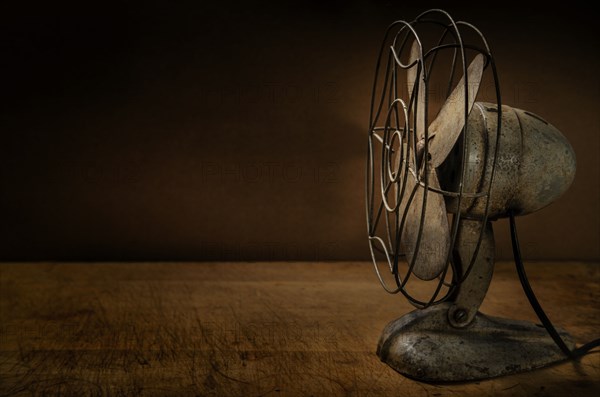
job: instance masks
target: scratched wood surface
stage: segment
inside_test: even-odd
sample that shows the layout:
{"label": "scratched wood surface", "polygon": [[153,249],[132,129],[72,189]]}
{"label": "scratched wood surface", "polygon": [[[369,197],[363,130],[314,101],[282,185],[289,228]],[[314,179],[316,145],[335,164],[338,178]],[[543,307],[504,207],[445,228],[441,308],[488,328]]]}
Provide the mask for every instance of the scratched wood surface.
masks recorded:
{"label": "scratched wood surface", "polygon": [[[577,363],[567,362],[530,373],[465,384],[433,385],[408,380],[381,363],[374,353],[379,333],[387,322],[411,310],[405,299],[382,292],[369,263],[0,263],[0,396],[87,396],[363,396],[386,395],[419,396],[595,396],[600,392],[600,353],[590,354]],[[582,342],[600,336],[600,265],[575,263],[528,263],[531,282],[550,317]],[[511,266],[499,263],[483,311],[493,315],[535,320]]]}

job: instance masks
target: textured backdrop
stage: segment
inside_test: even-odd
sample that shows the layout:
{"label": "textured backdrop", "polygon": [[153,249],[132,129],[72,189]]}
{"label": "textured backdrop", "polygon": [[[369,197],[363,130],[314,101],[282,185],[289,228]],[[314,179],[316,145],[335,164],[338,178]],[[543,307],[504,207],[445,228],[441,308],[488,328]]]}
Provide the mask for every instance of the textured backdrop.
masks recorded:
{"label": "textured backdrop", "polygon": [[[386,26],[396,19],[412,19],[428,5],[410,8],[395,2],[314,2],[293,6],[224,4],[169,7],[151,4],[77,8],[61,7],[2,10],[2,87],[0,162],[0,258],[6,260],[160,260],[193,260],[368,259],[364,213],[364,169],[369,95],[376,54]],[[566,135],[577,153],[578,168],[575,182],[566,195],[548,208],[520,220],[520,235],[526,258],[598,260],[600,241],[600,112],[599,60],[593,16],[573,7],[545,11],[504,2],[500,6],[474,4],[448,9],[456,19],[471,21],[484,32],[496,57],[504,103],[527,109],[546,118]],[[499,221],[496,228],[499,257],[510,256],[507,223]]]}

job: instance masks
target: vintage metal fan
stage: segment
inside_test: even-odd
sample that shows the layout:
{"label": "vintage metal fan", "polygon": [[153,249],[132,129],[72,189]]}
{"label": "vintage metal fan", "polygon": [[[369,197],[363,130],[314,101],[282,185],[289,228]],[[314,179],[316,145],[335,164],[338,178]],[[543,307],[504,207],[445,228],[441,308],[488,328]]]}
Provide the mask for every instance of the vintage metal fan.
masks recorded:
{"label": "vintage metal fan", "polygon": [[[544,314],[529,286],[520,259],[514,216],[528,214],[545,207],[566,191],[574,178],[576,163],[572,147],[557,129],[537,115],[501,104],[499,85],[493,56],[483,35],[470,23],[454,21],[445,11],[431,10],[421,14],[414,22],[397,21],[388,28],[378,58],[371,102],[368,142],[367,193],[367,217],[370,248],[377,275],[388,293],[401,293],[418,309],[388,324],[379,341],[377,353],[382,360],[402,374],[425,381],[458,381],[480,379],[534,369],[581,353],[567,333],[555,329]],[[487,316],[478,312],[491,280],[494,262],[494,239],[491,221],[503,217],[510,217],[515,259],[523,286],[544,327],[532,323]],[[417,297],[408,287],[416,278],[433,283],[426,298]],[[475,102],[485,77],[487,94],[495,103]],[[380,266],[388,267],[393,285],[385,282]]]}

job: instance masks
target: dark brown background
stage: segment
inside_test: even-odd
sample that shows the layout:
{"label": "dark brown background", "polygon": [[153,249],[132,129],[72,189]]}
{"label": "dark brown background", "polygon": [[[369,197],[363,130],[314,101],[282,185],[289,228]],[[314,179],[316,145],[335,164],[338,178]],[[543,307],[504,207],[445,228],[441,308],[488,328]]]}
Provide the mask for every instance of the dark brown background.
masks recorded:
{"label": "dark brown background", "polygon": [[[430,5],[408,6],[399,2],[312,2],[292,5],[232,4],[169,6],[151,2],[113,6],[56,6],[1,10],[2,93],[0,159],[0,257],[5,260],[186,260],[367,259],[368,253],[364,215],[364,171],[369,94],[376,53],[386,26],[396,19],[411,19]],[[599,98],[597,27],[591,13],[571,4],[552,10],[502,2],[503,6],[477,3],[448,8],[455,18],[474,22],[486,35],[497,60],[504,102],[542,115],[563,132],[574,146],[578,161],[577,178],[568,193],[550,207],[520,220],[520,237],[527,258],[597,260],[600,256]],[[496,228],[499,257],[510,256],[506,223],[501,221]]]}

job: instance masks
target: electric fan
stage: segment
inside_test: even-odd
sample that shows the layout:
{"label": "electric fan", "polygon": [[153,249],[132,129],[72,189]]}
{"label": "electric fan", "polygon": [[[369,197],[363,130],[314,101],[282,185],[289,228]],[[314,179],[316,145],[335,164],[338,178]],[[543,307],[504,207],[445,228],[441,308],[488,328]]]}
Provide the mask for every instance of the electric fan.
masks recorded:
{"label": "electric fan", "polygon": [[[568,189],[575,175],[575,157],[572,147],[557,129],[540,117],[530,112],[502,105],[494,59],[484,36],[471,24],[454,20],[443,10],[429,10],[418,16],[413,22],[397,21],[388,28],[378,57],[371,101],[368,141],[367,177],[367,219],[370,249],[377,276],[389,293],[401,293],[418,309],[388,324],[382,333],[377,349],[380,359],[402,374],[424,381],[459,381],[481,379],[529,370],[581,354],[596,345],[597,341],[576,350],[573,339],[564,331],[555,329],[543,312],[529,286],[521,262],[514,218],[544,208]],[[527,322],[493,317],[478,312],[492,277],[494,261],[494,239],[491,221],[509,216],[516,265],[523,287],[543,326]],[[408,285],[416,278],[428,283],[432,292],[424,300],[411,292]],[[476,102],[483,78],[488,78],[487,91],[496,103]],[[386,283],[380,269],[380,261],[390,272],[392,281]],[[435,100],[439,97],[444,100],[437,110]],[[441,75],[444,85],[438,84]]]}

